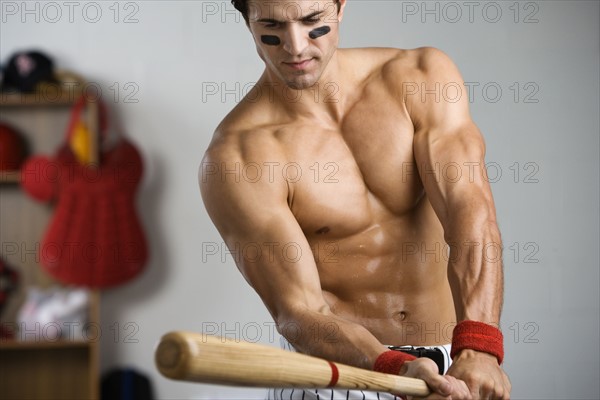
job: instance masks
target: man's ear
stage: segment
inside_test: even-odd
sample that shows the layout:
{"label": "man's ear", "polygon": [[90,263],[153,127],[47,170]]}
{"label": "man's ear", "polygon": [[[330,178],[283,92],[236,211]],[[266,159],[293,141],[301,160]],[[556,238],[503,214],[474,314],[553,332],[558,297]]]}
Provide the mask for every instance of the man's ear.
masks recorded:
{"label": "man's ear", "polygon": [[344,11],[346,4],[346,0],[339,0],[339,7],[338,18],[338,22],[341,22],[343,18]]}

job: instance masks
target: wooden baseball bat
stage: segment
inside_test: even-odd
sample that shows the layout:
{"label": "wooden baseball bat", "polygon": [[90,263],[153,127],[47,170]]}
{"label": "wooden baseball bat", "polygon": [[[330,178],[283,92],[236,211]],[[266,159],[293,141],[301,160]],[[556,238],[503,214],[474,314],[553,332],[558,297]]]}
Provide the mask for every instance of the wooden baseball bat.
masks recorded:
{"label": "wooden baseball bat", "polygon": [[385,392],[423,397],[431,393],[423,380],[381,373],[337,363],[333,363],[323,359],[253,343],[233,341],[228,339],[199,333],[177,331],[168,333],[161,338],[155,353],[155,362],[158,369],[163,375],[171,379],[202,383],[269,388],[318,388],[355,389]]}

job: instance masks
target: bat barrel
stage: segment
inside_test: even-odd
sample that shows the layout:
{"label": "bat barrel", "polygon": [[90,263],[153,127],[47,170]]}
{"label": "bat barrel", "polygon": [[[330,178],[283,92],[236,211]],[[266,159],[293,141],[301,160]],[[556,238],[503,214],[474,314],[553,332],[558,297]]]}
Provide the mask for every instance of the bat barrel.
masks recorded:
{"label": "bat barrel", "polygon": [[422,380],[379,373],[337,363],[334,364],[322,359],[298,353],[281,350],[270,346],[234,341],[214,336],[196,333],[178,331],[166,334],[161,340],[155,352],[155,360],[158,370],[165,376],[171,379],[203,383],[256,387],[285,388],[320,388],[333,387],[341,389],[361,389],[404,394],[424,397],[430,392]]}
{"label": "bat barrel", "polygon": [[288,352],[271,347],[239,341],[234,341],[214,336],[188,332],[172,332],[162,337],[155,354],[155,361],[158,369],[165,376],[172,379],[196,382],[244,386],[267,387],[327,387],[331,377],[331,367],[327,361],[292,352]]}

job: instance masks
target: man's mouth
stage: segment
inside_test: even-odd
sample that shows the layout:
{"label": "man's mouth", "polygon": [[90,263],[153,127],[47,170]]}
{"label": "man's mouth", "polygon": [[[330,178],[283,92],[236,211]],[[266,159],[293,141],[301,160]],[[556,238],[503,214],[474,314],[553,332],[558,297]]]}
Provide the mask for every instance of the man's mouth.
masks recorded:
{"label": "man's mouth", "polygon": [[311,59],[313,58],[298,62],[283,62],[283,64],[294,70],[301,70],[306,69],[313,59]]}

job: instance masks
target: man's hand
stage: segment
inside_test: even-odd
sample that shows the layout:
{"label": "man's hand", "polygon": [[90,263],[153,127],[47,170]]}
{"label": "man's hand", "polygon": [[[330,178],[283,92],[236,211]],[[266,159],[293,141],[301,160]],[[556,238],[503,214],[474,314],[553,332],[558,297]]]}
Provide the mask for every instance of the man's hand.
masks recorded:
{"label": "man's hand", "polygon": [[444,375],[440,375],[437,366],[434,361],[428,358],[420,358],[415,360],[405,362],[400,372],[400,375],[424,380],[433,393],[425,398],[429,400],[438,399],[470,399],[471,395],[465,382],[452,376]]}
{"label": "man's hand", "polygon": [[511,384],[508,377],[499,365],[495,356],[485,353],[466,349],[457,354],[447,374],[466,382],[471,395],[474,399],[510,399]]}

